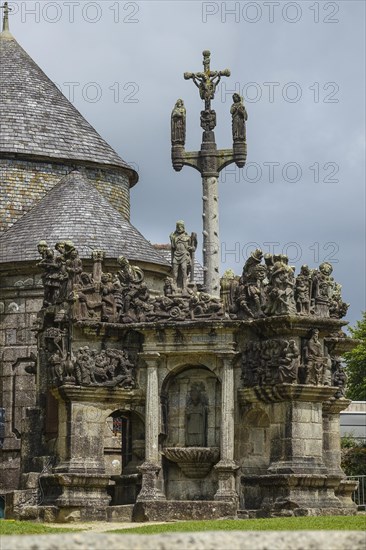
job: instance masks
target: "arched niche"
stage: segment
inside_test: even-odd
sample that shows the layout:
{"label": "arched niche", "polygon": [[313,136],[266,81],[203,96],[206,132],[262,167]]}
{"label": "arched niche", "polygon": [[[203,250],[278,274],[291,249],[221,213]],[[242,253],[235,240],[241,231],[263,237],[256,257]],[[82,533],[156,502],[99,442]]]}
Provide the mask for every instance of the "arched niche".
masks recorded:
{"label": "arched niche", "polygon": [[161,394],[162,410],[162,429],[164,436],[163,447],[219,447],[220,439],[221,407],[221,385],[215,373],[202,365],[187,365],[169,374],[164,383]]}

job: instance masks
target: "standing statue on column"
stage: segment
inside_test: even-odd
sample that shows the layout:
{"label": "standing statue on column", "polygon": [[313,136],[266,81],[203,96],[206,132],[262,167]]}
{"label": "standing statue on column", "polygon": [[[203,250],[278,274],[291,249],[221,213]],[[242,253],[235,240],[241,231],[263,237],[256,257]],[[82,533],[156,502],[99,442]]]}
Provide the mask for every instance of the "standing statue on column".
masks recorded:
{"label": "standing statue on column", "polygon": [[192,237],[185,230],[185,223],[181,220],[176,223],[176,230],[170,235],[172,259],[173,278],[177,287],[182,289],[183,291],[187,289],[188,276],[192,268],[192,255],[196,249],[197,243],[193,241]]}
{"label": "standing statue on column", "polygon": [[172,145],[183,145],[183,147],[185,143],[186,131],[186,110],[182,99],[178,99],[173,109],[171,116],[171,139]]}
{"label": "standing statue on column", "polygon": [[233,96],[233,103],[231,107],[230,112],[232,116],[232,127],[233,141],[246,141],[246,128],[245,124],[248,118],[247,112],[245,106],[244,106],[242,97],[238,94],[234,92]]}

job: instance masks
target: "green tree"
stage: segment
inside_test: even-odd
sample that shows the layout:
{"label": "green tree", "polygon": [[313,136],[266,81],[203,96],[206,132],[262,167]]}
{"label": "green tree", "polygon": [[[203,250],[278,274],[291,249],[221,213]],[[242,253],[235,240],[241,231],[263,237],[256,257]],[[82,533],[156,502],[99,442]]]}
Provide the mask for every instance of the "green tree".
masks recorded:
{"label": "green tree", "polygon": [[345,359],[348,378],[346,395],[349,399],[362,401],[366,401],[366,312],[364,312],[362,320],[358,321],[357,322],[355,327],[350,329],[353,338],[360,340],[357,346],[352,351],[345,353],[344,357]]}

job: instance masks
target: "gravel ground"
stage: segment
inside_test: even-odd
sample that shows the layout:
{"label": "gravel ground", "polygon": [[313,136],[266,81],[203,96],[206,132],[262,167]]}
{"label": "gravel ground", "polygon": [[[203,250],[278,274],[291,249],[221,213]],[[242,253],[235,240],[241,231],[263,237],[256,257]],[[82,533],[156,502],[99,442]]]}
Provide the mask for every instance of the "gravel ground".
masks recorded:
{"label": "gravel ground", "polygon": [[139,535],[127,534],[121,535],[90,532],[59,535],[3,536],[0,542],[0,550],[100,550],[104,549],[113,550],[366,550],[366,533],[361,531],[267,531],[263,532],[253,531],[231,531],[227,532],[217,531],[215,532],[180,533],[169,533],[158,535]]}

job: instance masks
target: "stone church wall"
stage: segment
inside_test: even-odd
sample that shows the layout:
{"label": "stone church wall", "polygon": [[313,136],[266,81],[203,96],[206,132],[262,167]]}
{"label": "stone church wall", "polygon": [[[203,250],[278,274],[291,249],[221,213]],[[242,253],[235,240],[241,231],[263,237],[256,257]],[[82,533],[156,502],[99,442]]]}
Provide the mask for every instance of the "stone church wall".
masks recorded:
{"label": "stone church wall", "polygon": [[34,407],[36,399],[36,391],[34,369],[34,357],[37,351],[35,334],[31,330],[43,300],[43,290],[40,277],[31,272],[26,275],[14,275],[7,277],[1,277],[0,284],[0,391],[1,399],[0,406],[5,408],[5,437],[1,455],[0,468],[0,486],[4,492],[18,486],[20,477],[20,453],[22,426],[26,407]]}
{"label": "stone church wall", "polygon": [[121,170],[110,167],[103,168],[87,167],[77,162],[70,165],[58,163],[42,162],[37,159],[30,159],[30,161],[0,158],[0,180],[1,184],[0,209],[0,232],[7,229],[25,213],[31,209],[58,181],[72,170],[76,168],[81,171],[85,171],[86,176],[116,209],[129,221],[130,211],[129,181],[126,173]]}

